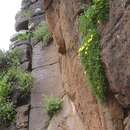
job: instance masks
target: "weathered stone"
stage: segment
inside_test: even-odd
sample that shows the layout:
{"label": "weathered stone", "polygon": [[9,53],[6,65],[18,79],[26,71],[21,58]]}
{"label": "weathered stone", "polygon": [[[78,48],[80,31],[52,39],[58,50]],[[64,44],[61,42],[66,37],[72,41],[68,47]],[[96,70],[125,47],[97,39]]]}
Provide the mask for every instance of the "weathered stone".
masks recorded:
{"label": "weathered stone", "polygon": [[127,115],[129,116],[125,118],[124,122],[124,126],[125,126],[124,130],[130,130],[130,115]]}
{"label": "weathered stone", "polygon": [[[63,34],[61,25],[59,24],[60,20],[59,14],[57,13],[57,9],[59,9],[58,6],[59,6],[59,2],[57,1],[53,2],[50,0],[44,0],[44,8],[47,8],[48,5],[49,7],[46,13],[46,14],[48,18],[48,22],[50,23],[49,26],[50,33],[51,32],[53,33],[53,37],[56,45],[57,43],[59,51],[59,52],[63,54],[66,52],[65,42]],[[53,11],[53,15],[52,13]]]}
{"label": "weathered stone", "polygon": [[33,53],[35,56],[34,58],[33,56],[32,63],[32,69],[37,68],[41,66],[41,67],[44,66],[55,64],[57,61],[58,63],[59,57],[57,53],[57,50],[54,44],[51,43],[51,44],[46,47],[42,47],[42,44],[44,43],[40,42],[39,44],[33,47]]}
{"label": "weathered stone", "polygon": [[15,27],[16,31],[24,30],[28,30],[29,17],[25,14],[27,12],[23,11],[19,11],[16,15],[15,20],[16,20]]}
{"label": "weathered stone", "polygon": [[[106,105],[102,105],[102,106],[97,103],[89,87],[90,86],[88,82],[86,84],[86,80],[83,68],[81,67],[80,60],[78,53],[77,54],[80,44],[80,37],[78,31],[76,19],[77,19],[84,3],[88,3],[86,5],[86,7],[90,0],[44,0],[45,6],[45,12],[47,16],[47,18],[49,29],[53,34],[53,38],[57,43],[59,47],[63,43],[64,43],[66,48],[66,54],[60,57],[60,68],[62,76],[62,79],[65,91],[71,98],[74,103],[76,110],[82,121],[87,130],[123,130],[123,111],[121,107],[117,102],[117,100],[115,100],[114,96],[110,96]],[[123,1],[120,0],[118,1],[116,0],[109,1],[113,3],[118,3],[118,4]],[[122,9],[120,6],[116,6],[119,10]],[[108,27],[105,27],[103,31],[102,32],[104,35],[104,31]],[[122,15],[115,15],[117,16],[113,16],[113,18],[117,17]],[[115,13],[115,9],[114,11],[115,6],[112,7],[114,7],[112,11]]]}
{"label": "weathered stone", "polygon": [[[29,121],[29,105],[25,105],[17,108],[17,115],[16,115],[16,126],[18,130],[23,130],[24,128],[25,130],[29,130],[27,129],[28,128],[28,121]],[[26,128],[26,129],[25,129]]]}
{"label": "weathered stone", "polygon": [[29,130],[42,130],[42,128],[45,128],[48,122],[49,118],[47,114],[48,113],[45,113],[43,108],[44,104],[44,100],[45,96],[58,96],[63,94],[62,83],[60,79],[61,78],[60,75],[59,63],[59,59],[57,51],[55,51],[55,46],[52,44],[44,48],[43,48],[41,43],[38,43],[33,49],[32,65],[33,67],[32,73],[33,81],[33,86],[31,92],[31,108],[32,108],[30,112]]}
{"label": "weathered stone", "polygon": [[[110,18],[110,27],[107,29],[106,30],[107,33],[105,33],[102,42],[102,59],[105,66],[106,73],[109,81],[110,87],[113,93],[115,93],[119,96],[115,96],[118,98],[117,99],[122,106],[123,107],[130,107],[130,65],[130,44],[129,46],[130,39],[129,34],[130,36],[130,31],[129,27],[130,23],[130,12],[129,8],[125,9],[125,12],[123,9],[121,0],[120,2],[113,1],[112,4],[116,5],[115,6],[114,8],[111,9],[114,11],[109,13],[112,14]],[[122,14],[120,17],[120,18],[121,19],[113,17],[118,15],[120,8],[118,7],[115,9],[116,6],[119,6],[119,5],[116,4],[120,4],[120,6],[121,7],[122,7]],[[115,24],[116,25],[111,24],[112,21],[116,21]]]}
{"label": "weathered stone", "polygon": [[30,130],[42,130],[42,128],[46,126],[46,122],[47,123],[49,119],[48,115],[44,112],[43,108],[33,108],[32,110],[31,108],[30,114],[29,129]]}
{"label": "weathered stone", "polygon": [[31,71],[32,70],[31,63],[31,58],[30,61],[23,62],[20,66],[23,70],[27,71]]}
{"label": "weathered stone", "polygon": [[21,9],[27,9],[32,3],[32,1],[30,0],[22,0],[21,7]]}
{"label": "weathered stone", "polygon": [[34,12],[34,14],[35,16],[43,14],[43,13],[42,9],[38,8],[36,8]]}
{"label": "weathered stone", "polygon": [[45,19],[45,15],[44,14],[40,14],[40,15],[33,16],[30,20],[30,24],[33,23],[35,24],[35,28],[38,24],[42,23],[40,22]]}
{"label": "weathered stone", "polygon": [[[30,10],[32,14],[32,17],[39,15],[42,15],[43,13],[43,1],[41,0],[39,0],[31,4],[28,8],[28,10]],[[41,11],[37,11],[38,7],[40,10]]]}

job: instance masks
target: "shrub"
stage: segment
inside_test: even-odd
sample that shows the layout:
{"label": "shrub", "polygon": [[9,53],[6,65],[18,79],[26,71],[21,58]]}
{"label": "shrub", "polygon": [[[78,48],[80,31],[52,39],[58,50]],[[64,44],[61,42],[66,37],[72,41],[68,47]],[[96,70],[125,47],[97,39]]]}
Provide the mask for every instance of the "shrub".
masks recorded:
{"label": "shrub", "polygon": [[104,102],[106,99],[107,86],[107,82],[102,65],[100,53],[101,48],[100,47],[100,39],[101,37],[99,32],[97,28],[98,24],[100,24],[104,22],[108,19],[108,1],[106,0],[92,0],[90,7],[88,7],[80,17],[80,31],[83,38],[83,40],[80,49],[79,49],[81,61],[84,66],[86,75],[90,81],[93,94],[95,94],[96,97],[99,101]]}
{"label": "shrub", "polygon": [[21,59],[21,54],[19,50],[13,49],[15,50],[7,51],[9,52],[5,52],[1,50],[0,51],[0,86],[0,125],[8,125],[14,121],[15,117],[15,107],[12,102],[10,96],[12,92],[16,87],[20,89],[22,96],[25,96],[29,94],[31,88],[32,82],[32,78],[30,74],[24,71],[20,68],[18,67],[20,63]]}
{"label": "shrub", "polygon": [[52,37],[51,33],[48,31],[48,28],[46,23],[42,23],[38,25],[36,29],[33,33],[33,39],[37,41],[42,41],[44,45],[48,45],[47,44]]}
{"label": "shrub", "polygon": [[29,40],[29,35],[26,31],[25,33],[22,33],[18,35],[16,39],[18,40],[16,41],[24,41]]}
{"label": "shrub", "polygon": [[4,79],[0,78],[0,98],[7,98],[11,91],[11,87],[10,86],[4,78],[2,78]]}
{"label": "shrub", "polygon": [[21,91],[23,95],[28,95],[30,91],[32,83],[32,78],[30,74],[26,72],[25,72],[21,69],[17,67],[18,68],[12,67],[14,68],[10,68],[4,77],[5,80],[9,83],[12,88],[12,89],[16,87],[20,87],[19,88]]}
{"label": "shrub", "polygon": [[7,52],[0,50],[0,72],[7,71],[8,68],[12,66],[18,66],[20,64],[21,58],[21,51],[18,49],[13,49],[15,50],[7,51]]}
{"label": "shrub", "polygon": [[0,99],[0,125],[11,125],[9,124],[15,121],[15,110],[13,104],[2,99],[1,101]]}
{"label": "shrub", "polygon": [[51,118],[52,117],[62,108],[62,101],[59,99],[55,97],[46,97],[45,100],[45,105],[44,103],[45,107],[45,110],[48,114]]}

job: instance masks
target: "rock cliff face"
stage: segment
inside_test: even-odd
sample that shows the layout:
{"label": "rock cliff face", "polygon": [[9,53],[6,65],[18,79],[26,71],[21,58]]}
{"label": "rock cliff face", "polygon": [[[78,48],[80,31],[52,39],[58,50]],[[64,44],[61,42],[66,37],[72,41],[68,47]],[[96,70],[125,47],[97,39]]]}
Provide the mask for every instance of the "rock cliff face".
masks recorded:
{"label": "rock cliff face", "polygon": [[[129,0],[109,0],[109,19],[107,23],[99,27],[102,35],[101,42],[101,55],[108,81],[109,81],[109,95],[105,104],[99,104],[89,88],[90,84],[86,79],[83,68],[80,62],[80,58],[78,52],[80,45],[80,35],[78,29],[78,19],[83,7],[89,5],[90,1],[88,0],[23,0],[22,3],[21,11],[17,13],[15,28],[19,33],[24,30],[29,31],[34,31],[38,24],[42,21],[47,21],[49,29],[53,36],[53,40],[45,47],[42,42],[36,42],[31,38],[26,41],[18,42],[14,40],[16,35],[12,38],[13,46],[10,48],[20,48],[23,53],[22,57],[23,61],[20,65],[26,70],[31,71],[33,78],[33,87],[31,91],[31,98],[28,102],[30,105],[21,106],[17,111],[16,125],[18,130],[130,130],[130,124],[129,122],[130,118],[130,90],[129,86],[130,80],[130,44],[129,36],[130,32],[129,26],[130,16],[130,4]],[[45,96],[56,96],[62,98],[63,102],[63,109],[50,120],[47,114],[43,110]],[[14,130],[15,128],[10,127],[9,130]],[[24,113],[28,113],[25,117]]]}
{"label": "rock cliff face", "polygon": [[[100,28],[102,33],[102,40],[101,44],[102,48],[102,59],[110,86],[110,94],[108,98],[108,101],[105,106],[102,106],[97,103],[95,99],[92,95],[89,89],[89,84],[86,85],[85,77],[83,73],[83,69],[82,69],[77,51],[80,44],[80,37],[78,31],[77,21],[76,21],[82,9],[82,5],[87,5],[90,1],[72,0],[68,1],[60,0],[61,1],[53,0],[54,1],[48,0],[44,0],[44,5],[48,23],[50,30],[53,34],[54,41],[60,48],[64,43],[65,48],[62,50],[66,50],[65,54],[60,56],[60,61],[62,78],[63,84],[65,91],[71,98],[74,102],[77,112],[87,128],[85,129],[93,130],[97,129],[102,130],[117,130],[129,129],[127,125],[129,117],[128,115],[129,107],[129,3],[127,0],[119,1],[114,0],[109,2],[109,7],[110,13],[108,22]],[[123,120],[128,116],[127,120],[124,126]]]}

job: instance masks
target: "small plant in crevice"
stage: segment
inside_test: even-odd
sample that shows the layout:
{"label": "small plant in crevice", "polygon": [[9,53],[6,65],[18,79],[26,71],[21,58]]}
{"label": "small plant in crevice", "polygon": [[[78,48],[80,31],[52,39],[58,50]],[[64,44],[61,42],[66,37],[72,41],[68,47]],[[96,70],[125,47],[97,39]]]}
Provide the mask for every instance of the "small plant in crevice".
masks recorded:
{"label": "small plant in crevice", "polygon": [[93,93],[99,101],[103,102],[106,100],[107,86],[108,85],[107,82],[102,65],[100,53],[101,50],[100,43],[101,36],[100,33],[97,28],[99,24],[104,23],[108,18],[108,1],[106,0],[92,0],[91,4],[84,12],[80,17],[80,29],[79,27],[82,37],[82,42],[81,46],[79,50],[81,61],[84,66],[86,75],[88,78],[91,84],[91,88]]}
{"label": "small plant in crevice", "polygon": [[48,31],[48,27],[46,23],[44,22],[43,22],[38,25],[33,33],[33,39],[36,41],[42,41],[44,46],[47,46],[48,44],[48,43],[52,37],[52,34]]}
{"label": "small plant in crevice", "polygon": [[18,35],[16,39],[18,40],[16,41],[20,41],[18,42],[29,40],[29,35],[26,31],[25,33],[22,33]]}
{"label": "small plant in crevice", "polygon": [[48,114],[51,119],[55,114],[61,110],[62,106],[62,102],[59,98],[55,97],[45,97],[44,108],[45,110]]}
{"label": "small plant in crevice", "polygon": [[28,9],[30,10],[26,10],[22,12],[22,15],[30,20],[30,19],[33,15],[33,14],[32,10]]}

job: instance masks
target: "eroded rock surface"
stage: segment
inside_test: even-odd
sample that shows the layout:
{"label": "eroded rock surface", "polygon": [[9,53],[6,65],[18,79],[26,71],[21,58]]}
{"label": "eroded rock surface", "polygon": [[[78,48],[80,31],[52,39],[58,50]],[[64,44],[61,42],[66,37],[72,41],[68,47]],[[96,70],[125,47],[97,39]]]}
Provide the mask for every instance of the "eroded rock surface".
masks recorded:
{"label": "eroded rock surface", "polygon": [[[71,98],[71,99],[74,103],[77,111],[85,126],[87,130],[123,130],[123,123],[122,121],[124,117],[122,108],[120,106],[113,96],[110,96],[106,105],[100,105],[96,102],[95,98],[89,88],[89,84],[87,83],[86,85],[86,81],[83,69],[80,63],[80,59],[78,53],[78,49],[80,45],[80,37],[78,32],[78,28],[77,21],[78,17],[83,5],[87,5],[89,1],[75,0],[71,0],[67,1],[63,0],[53,0],[53,2],[50,0],[44,0],[45,8],[46,9],[47,7],[46,13],[50,31],[53,33],[53,37],[55,42],[60,46],[65,45],[64,49],[66,49],[66,54],[62,55],[60,58],[60,65],[62,76],[63,83],[65,91]],[[118,1],[111,1],[111,3],[115,3],[115,2],[119,4],[119,2],[122,3],[122,1],[116,2]],[[118,7],[121,7],[119,6],[113,6],[113,8],[115,7],[119,9],[123,9]]]}
{"label": "eroded rock surface", "polygon": [[104,65],[105,65],[107,77],[109,81],[111,91],[116,94],[115,95],[115,96],[121,105],[125,108],[130,108],[130,36],[129,38],[130,32],[130,7],[128,3],[128,1],[121,1],[117,2],[116,0],[110,2],[110,19],[107,25],[105,25],[109,27],[105,27],[104,32],[105,32],[102,41],[102,57]]}
{"label": "eroded rock surface", "polygon": [[42,46],[42,42],[39,43],[33,47],[32,66],[32,75],[34,80],[33,83],[33,87],[31,93],[31,107],[29,125],[29,130],[45,130],[46,125],[49,119],[48,115],[44,111],[44,100],[45,96],[61,96],[63,93],[62,83],[60,74],[59,63],[59,57],[54,44],[51,44],[46,47],[44,47]]}

